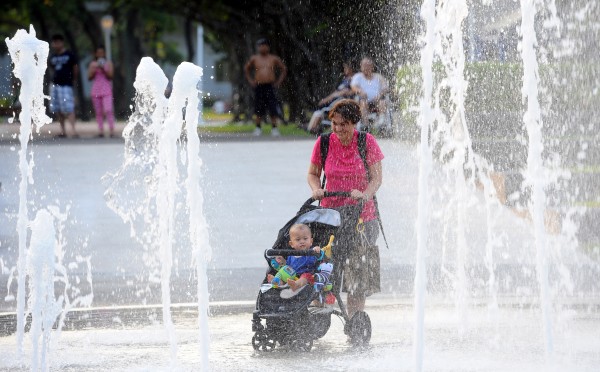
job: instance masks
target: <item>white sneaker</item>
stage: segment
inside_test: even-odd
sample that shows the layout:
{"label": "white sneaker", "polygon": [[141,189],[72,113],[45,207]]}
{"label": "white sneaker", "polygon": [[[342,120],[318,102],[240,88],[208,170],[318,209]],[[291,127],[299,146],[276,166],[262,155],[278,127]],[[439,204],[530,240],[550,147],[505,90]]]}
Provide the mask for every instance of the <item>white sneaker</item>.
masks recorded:
{"label": "white sneaker", "polygon": [[259,136],[263,133],[262,132],[261,128],[257,127],[256,127],[253,132],[253,136]]}
{"label": "white sneaker", "polygon": [[271,136],[274,137],[279,137],[281,135],[278,129],[279,128],[273,128],[271,132]]}

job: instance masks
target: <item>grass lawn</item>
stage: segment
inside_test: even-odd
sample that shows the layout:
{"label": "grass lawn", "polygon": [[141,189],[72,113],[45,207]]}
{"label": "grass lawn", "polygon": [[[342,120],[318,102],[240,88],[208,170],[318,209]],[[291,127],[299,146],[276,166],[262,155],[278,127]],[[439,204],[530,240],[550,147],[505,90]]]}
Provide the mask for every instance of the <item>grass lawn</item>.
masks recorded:
{"label": "grass lawn", "polygon": [[228,112],[222,114],[216,113],[210,108],[204,108],[203,111],[203,120],[210,121],[231,121],[234,115]]}
{"label": "grass lawn", "polygon": [[[199,132],[226,134],[231,134],[252,133],[255,127],[255,124],[245,123],[229,123],[222,126],[213,126],[199,127]],[[302,129],[299,129],[295,123],[290,123],[287,125],[279,125],[278,127],[282,136],[304,136],[308,137],[313,136]],[[263,135],[270,135],[272,126],[263,124],[262,128],[263,130]]]}

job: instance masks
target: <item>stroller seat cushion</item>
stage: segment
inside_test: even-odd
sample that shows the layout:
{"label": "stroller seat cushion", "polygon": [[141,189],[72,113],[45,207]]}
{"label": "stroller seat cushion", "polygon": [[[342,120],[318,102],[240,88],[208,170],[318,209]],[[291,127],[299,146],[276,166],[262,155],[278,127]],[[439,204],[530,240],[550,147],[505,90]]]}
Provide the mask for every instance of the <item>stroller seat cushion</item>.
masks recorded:
{"label": "stroller seat cushion", "polygon": [[288,299],[294,297],[302,291],[306,286],[307,285],[305,285],[300,288],[299,288],[295,291],[290,288],[283,289],[280,294],[280,297],[284,299]]}

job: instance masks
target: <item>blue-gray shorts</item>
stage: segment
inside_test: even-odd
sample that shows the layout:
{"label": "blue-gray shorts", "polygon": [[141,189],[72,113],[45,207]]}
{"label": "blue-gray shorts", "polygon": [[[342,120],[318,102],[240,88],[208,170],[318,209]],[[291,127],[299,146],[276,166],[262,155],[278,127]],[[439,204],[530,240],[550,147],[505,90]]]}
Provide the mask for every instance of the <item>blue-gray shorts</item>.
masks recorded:
{"label": "blue-gray shorts", "polygon": [[51,96],[50,109],[52,113],[59,113],[68,114],[74,112],[74,105],[73,86],[64,86],[52,84],[51,89]]}

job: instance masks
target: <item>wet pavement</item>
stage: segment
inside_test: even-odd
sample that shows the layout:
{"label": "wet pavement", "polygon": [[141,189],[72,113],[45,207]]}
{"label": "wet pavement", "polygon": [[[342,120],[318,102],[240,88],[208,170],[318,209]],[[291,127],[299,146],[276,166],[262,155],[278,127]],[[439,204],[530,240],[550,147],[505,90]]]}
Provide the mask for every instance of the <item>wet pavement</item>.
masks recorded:
{"label": "wet pavement", "polygon": [[[205,215],[209,225],[212,256],[208,269],[217,288],[227,287],[229,281],[244,278],[242,287],[227,290],[236,294],[226,299],[251,299],[255,292],[254,283],[261,280],[265,266],[263,251],[271,247],[281,226],[292,217],[309,196],[306,175],[313,139],[277,140],[205,141],[200,149],[204,165],[203,188],[205,196]],[[136,292],[140,286],[158,286],[148,282],[148,272],[143,249],[130,235],[129,227],[107,206],[103,196],[105,188],[101,181],[102,176],[119,168],[123,158],[123,142],[71,141],[52,143],[34,143],[31,147],[35,163],[33,174],[34,184],[30,185],[30,212],[47,205],[56,205],[62,211],[68,210],[67,222],[63,232],[65,240],[65,260],[75,261],[75,256],[90,257],[96,305],[143,303],[155,303],[160,291],[147,290],[141,298]],[[390,155],[386,183],[381,191],[380,200],[392,200],[400,208],[382,205],[381,210],[386,226],[390,249],[382,248],[383,267],[389,267],[411,261],[414,254],[413,222],[416,215],[414,201],[416,197],[415,177],[416,165],[411,148],[383,141],[382,146]],[[0,143],[2,189],[0,199],[0,253],[3,266],[0,281],[6,283],[9,268],[15,265],[17,257],[16,219],[18,210],[18,147],[9,143]],[[184,281],[174,289],[183,293],[178,302],[191,302],[185,295],[196,291],[186,286],[194,269],[189,249],[183,248],[175,251],[176,281]],[[86,266],[71,267],[70,274],[80,276],[85,285]],[[0,300],[0,310],[8,310],[14,305]],[[0,286],[0,298],[4,298],[6,286]]]}
{"label": "wet pavement", "polygon": [[[426,343],[424,371],[597,371],[600,364],[600,320],[597,313],[584,316],[571,316],[567,327],[559,328],[554,340],[555,352],[546,359],[541,327],[537,309],[507,307],[499,309],[496,322],[486,307],[477,307],[471,310],[468,323],[461,326],[452,312],[445,307],[429,306],[426,319]],[[311,370],[334,371],[412,371],[414,363],[412,346],[413,316],[411,305],[396,305],[374,302],[369,310],[373,326],[372,342],[367,347],[357,348],[348,344],[341,321],[333,317],[329,331],[321,340],[316,340],[310,353],[297,352],[278,347],[272,352],[254,352],[251,343],[252,333],[250,325],[251,315],[245,307],[231,307],[227,313],[216,314],[210,317],[210,369],[216,371],[258,371],[273,370],[284,371]],[[175,313],[178,347],[177,357],[174,364],[169,354],[168,337],[156,318],[153,324],[142,326],[123,325],[120,318],[114,316],[112,328],[86,328],[75,331],[63,331],[51,347],[50,362],[53,370],[70,371],[138,371],[179,369],[187,371],[198,370],[200,350],[195,312]],[[0,370],[27,371],[30,361],[26,359],[20,365],[15,356],[14,337],[0,337]]]}
{"label": "wet pavement", "polygon": [[[388,140],[379,141],[384,153],[384,183],[378,195],[390,249],[385,249],[381,238],[382,292],[370,299],[366,307],[373,320],[373,339],[370,347],[360,351],[347,344],[341,323],[334,319],[330,331],[308,355],[279,351],[264,356],[251,350],[251,309],[265,269],[263,251],[272,245],[280,228],[310,195],[305,176],[314,140],[307,138],[255,139],[241,136],[237,138],[202,138],[204,212],[209,225],[212,256],[208,271],[213,315],[210,319],[211,337],[211,369],[218,371],[241,370],[297,370],[299,366],[323,370],[412,370],[412,300],[414,268],[418,160],[414,145]],[[36,209],[53,205],[68,214],[63,230],[65,259],[71,281],[82,295],[89,293],[88,269],[77,257],[89,257],[93,282],[94,308],[85,310],[76,331],[63,330],[50,355],[53,369],[78,371],[95,370],[169,370],[169,346],[159,317],[160,285],[150,280],[143,248],[130,235],[130,230],[106,204],[101,176],[117,170],[123,161],[123,142],[119,139],[85,138],[37,141],[31,145],[35,165],[30,192],[30,218]],[[501,309],[496,322],[485,295],[485,266],[486,219],[482,194],[472,195],[476,202],[467,214],[469,259],[476,263],[468,273],[475,278],[471,290],[475,306],[467,324],[456,320],[452,289],[432,279],[430,293],[445,294],[427,311],[426,370],[450,370],[596,370],[600,365],[599,322],[596,295],[577,299],[573,307],[559,313],[554,361],[546,365],[539,310],[536,306],[533,240],[530,221],[499,205],[492,211],[498,235],[502,237],[502,245],[495,253],[499,286]],[[0,141],[0,312],[14,312],[15,302],[6,300],[8,276],[17,259],[16,219],[18,208],[18,145],[11,140]],[[197,370],[199,350],[196,327],[194,268],[189,249],[176,248],[172,290],[173,302],[181,305],[176,317],[179,350],[178,363],[183,370]],[[21,367],[15,356],[15,337],[0,336],[0,370],[28,369],[26,360]],[[433,265],[443,260],[446,247],[437,221],[432,223],[431,246],[428,259]],[[440,195],[432,195],[433,210],[442,210],[446,202]],[[597,277],[596,271],[574,281]],[[565,256],[565,266],[579,261]]]}

